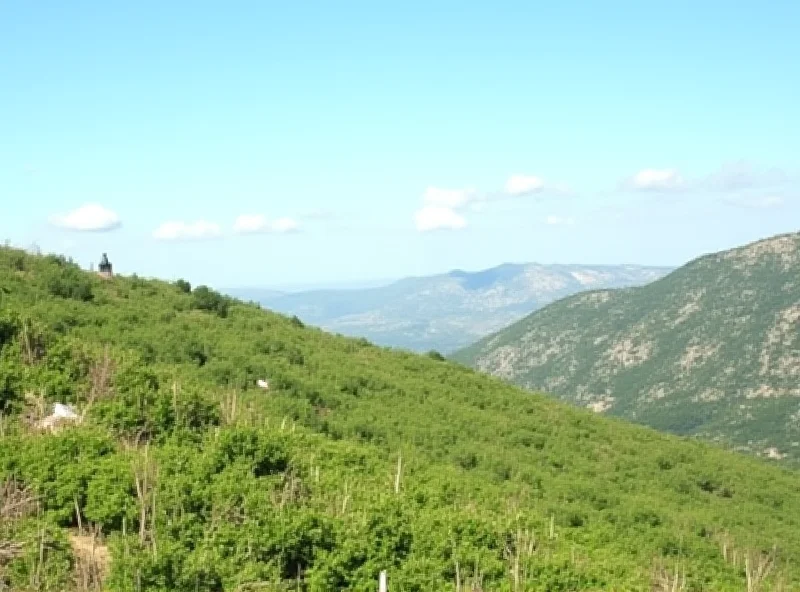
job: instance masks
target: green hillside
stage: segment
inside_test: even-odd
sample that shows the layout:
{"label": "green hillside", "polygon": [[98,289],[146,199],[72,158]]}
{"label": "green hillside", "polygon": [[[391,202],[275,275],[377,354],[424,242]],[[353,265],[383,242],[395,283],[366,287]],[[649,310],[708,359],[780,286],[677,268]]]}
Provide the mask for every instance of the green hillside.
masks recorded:
{"label": "green hillside", "polygon": [[454,359],[527,388],[551,392],[562,399],[663,430],[725,442],[741,450],[797,464],[800,460],[800,265],[800,233],[776,237],[698,259],[648,286],[616,291],[597,291],[562,300],[456,354]]}
{"label": "green hillside", "polygon": [[[390,591],[562,590],[796,590],[800,581],[800,474],[768,463],[607,418],[526,392],[434,356],[395,352],[303,327],[302,323],[182,282],[172,284],[129,277],[107,280],[88,274],[60,258],[0,250],[0,589],[153,591],[376,590],[379,570],[388,570]],[[73,405],[82,419],[50,432],[35,427],[55,401]],[[269,380],[269,391],[255,386],[258,379]]]}

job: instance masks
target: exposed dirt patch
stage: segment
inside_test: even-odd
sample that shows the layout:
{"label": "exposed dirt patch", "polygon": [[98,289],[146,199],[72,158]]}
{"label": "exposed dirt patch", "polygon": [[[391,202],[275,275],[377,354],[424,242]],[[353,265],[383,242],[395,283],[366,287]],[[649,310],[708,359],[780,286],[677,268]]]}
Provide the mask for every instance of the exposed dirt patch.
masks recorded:
{"label": "exposed dirt patch", "polygon": [[611,291],[595,291],[583,295],[575,299],[569,306],[569,308],[574,308],[579,306],[590,305],[596,307],[607,302],[611,299],[612,295]]}
{"label": "exposed dirt patch", "polygon": [[770,447],[763,452],[768,458],[773,459],[780,460],[788,456],[784,453],[781,453],[776,447]]}
{"label": "exposed dirt patch", "polygon": [[578,342],[578,332],[574,330],[564,330],[553,335],[529,333],[522,339],[521,348],[526,367],[534,367],[543,366],[555,358],[563,357],[573,352]]}
{"label": "exposed dirt patch", "polygon": [[573,271],[570,275],[576,280],[584,286],[589,286],[610,279],[610,274],[597,271],[585,270],[587,271]]}
{"label": "exposed dirt patch", "polygon": [[481,371],[498,377],[507,380],[513,379],[515,375],[515,363],[520,359],[520,352],[518,348],[506,345],[498,348],[487,355],[480,357],[477,361],[477,368]]}
{"label": "exposed dirt patch", "polygon": [[700,345],[690,345],[687,347],[678,363],[683,371],[689,371],[695,367],[703,364],[717,352],[719,348],[719,344],[702,344]]}
{"label": "exposed dirt patch", "polygon": [[725,398],[725,392],[718,388],[707,388],[700,392],[697,396],[693,398],[693,402],[698,402],[709,403],[719,401]]}
{"label": "exposed dirt patch", "polygon": [[640,399],[642,402],[651,403],[665,398],[668,393],[663,384],[658,384],[660,385],[655,385],[648,389]]}
{"label": "exposed dirt patch", "polygon": [[69,535],[69,540],[75,560],[75,577],[84,590],[101,590],[103,581],[109,572],[111,559],[111,555],[107,546],[96,536],[73,533]]}
{"label": "exposed dirt patch", "polygon": [[[783,378],[791,378],[800,376],[800,351],[793,348],[798,336],[798,329],[800,329],[800,302],[778,313],[775,323],[768,333],[759,355],[760,365],[759,371],[762,376],[773,373]],[[781,355],[776,356],[775,350],[782,350]]]}
{"label": "exposed dirt patch", "polygon": [[767,398],[776,398],[789,396],[794,397],[800,397],[800,387],[794,388],[787,388],[775,387],[765,384],[763,384],[755,388],[748,388],[744,390],[744,395],[746,399]]}
{"label": "exposed dirt patch", "polygon": [[613,407],[613,405],[615,398],[611,396],[605,396],[597,400],[586,405],[588,408],[597,413],[602,413]]}
{"label": "exposed dirt patch", "polygon": [[614,343],[611,348],[604,353],[603,357],[606,363],[616,366],[620,366],[626,368],[638,365],[649,359],[653,350],[653,343],[650,341],[640,341],[634,338],[627,337]]}
{"label": "exposed dirt patch", "polygon": [[699,312],[702,308],[700,304],[700,301],[705,293],[705,289],[699,289],[688,292],[687,295],[687,301],[678,311],[678,313],[674,320],[670,323],[673,328],[689,319],[694,313]]}

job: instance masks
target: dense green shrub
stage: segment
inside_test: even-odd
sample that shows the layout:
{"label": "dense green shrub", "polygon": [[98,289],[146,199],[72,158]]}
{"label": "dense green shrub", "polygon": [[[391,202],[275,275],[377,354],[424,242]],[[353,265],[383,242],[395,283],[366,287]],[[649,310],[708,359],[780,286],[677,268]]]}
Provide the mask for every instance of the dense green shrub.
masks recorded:
{"label": "dense green shrub", "polygon": [[178,279],[175,283],[176,286],[180,292],[188,294],[191,293],[192,289],[191,284],[187,281],[182,279]]}
{"label": "dense green shrub", "polygon": [[24,271],[26,266],[25,261],[25,257],[23,253],[17,252],[13,252],[9,254],[9,265],[12,270],[17,271]]}
{"label": "dense green shrub", "polygon": [[192,303],[193,307],[197,309],[214,313],[223,318],[228,315],[229,305],[229,299],[206,286],[198,286],[192,293],[193,298]]}
{"label": "dense green shrub", "polygon": [[0,318],[0,350],[6,345],[12,343],[18,332],[20,327],[19,319],[16,318],[11,315],[6,314],[6,315]]}
{"label": "dense green shrub", "polygon": [[47,290],[51,295],[66,299],[72,299],[84,302],[90,302],[94,297],[92,283],[89,279],[72,266],[64,267],[57,271],[52,272],[46,281]]}

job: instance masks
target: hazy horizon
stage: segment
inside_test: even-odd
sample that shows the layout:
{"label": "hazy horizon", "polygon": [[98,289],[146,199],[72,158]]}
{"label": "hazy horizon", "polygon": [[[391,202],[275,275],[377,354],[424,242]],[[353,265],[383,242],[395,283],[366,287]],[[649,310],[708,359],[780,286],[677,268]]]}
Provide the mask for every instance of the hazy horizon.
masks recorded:
{"label": "hazy horizon", "polygon": [[340,290],[357,290],[384,287],[404,280],[443,276],[457,272],[463,272],[469,274],[476,274],[506,265],[522,266],[531,265],[537,265],[559,267],[624,267],[629,266],[642,268],[665,269],[674,269],[679,266],[663,265],[643,265],[631,263],[543,263],[535,262],[503,262],[488,268],[474,269],[450,269],[423,276],[406,276],[390,278],[366,278],[359,280],[347,281],[280,285],[276,284],[224,286],[220,288],[229,291],[245,292],[249,290],[258,291],[270,291],[291,293],[315,291]]}

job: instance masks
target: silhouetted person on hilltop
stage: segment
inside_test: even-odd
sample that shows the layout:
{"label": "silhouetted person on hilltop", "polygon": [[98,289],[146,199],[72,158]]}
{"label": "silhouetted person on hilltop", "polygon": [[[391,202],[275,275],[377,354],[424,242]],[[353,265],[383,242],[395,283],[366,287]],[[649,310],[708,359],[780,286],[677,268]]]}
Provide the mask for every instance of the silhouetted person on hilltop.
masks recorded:
{"label": "silhouetted person on hilltop", "polygon": [[111,263],[109,261],[106,253],[103,253],[98,269],[99,275],[108,278],[113,277],[113,272]]}

